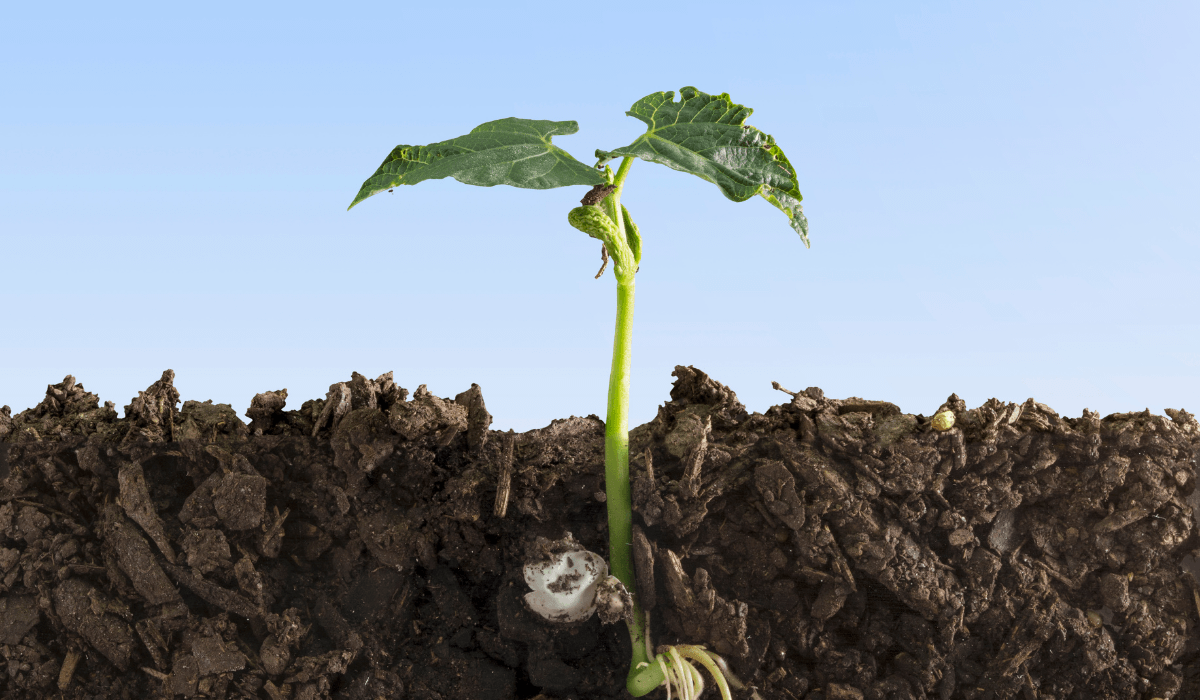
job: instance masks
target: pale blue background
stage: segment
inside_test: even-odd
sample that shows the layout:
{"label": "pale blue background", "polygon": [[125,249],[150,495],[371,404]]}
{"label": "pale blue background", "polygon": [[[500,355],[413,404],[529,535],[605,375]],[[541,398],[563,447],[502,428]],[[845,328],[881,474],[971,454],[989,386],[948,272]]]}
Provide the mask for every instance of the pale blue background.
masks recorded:
{"label": "pale blue background", "polygon": [[728,9],[717,3],[503,3],[368,3],[331,9],[294,3],[262,4],[8,4],[0,21],[0,295],[0,402],[23,411],[68,373],[120,407],[171,367],[185,399],[213,399],[244,411],[254,393],[287,387],[291,409],[358,371],[371,377],[393,369],[400,385],[449,397],[478,382],[498,429],[528,430],[562,417],[604,412],[615,298],[612,273],[595,282],[599,247],[564,220],[586,188],[534,191],[434,181],[345,207],[391,147],[452,138],[485,121],[509,116],[579,121],[581,132],[556,142],[590,165],[594,149],[623,146],[644,130],[623,112],[646,93],[692,85],[754,107],[750,122],[776,137],[798,170],[814,247],[806,251],[781,214],[761,199],[734,205],[708,183],[650,163],[634,164],[625,198],[646,238],[636,306],[632,424],[648,421],[668,395],[674,365],[695,365],[733,388],[752,411],[785,401],[769,384],[896,402],[905,412],[930,414],[954,391],[974,407],[992,397],[1019,402],[1031,396],[1068,416],[1170,407],[1200,410],[1200,329],[1196,314],[1197,226],[1200,10],[1195,2],[1089,3],[778,3]]}

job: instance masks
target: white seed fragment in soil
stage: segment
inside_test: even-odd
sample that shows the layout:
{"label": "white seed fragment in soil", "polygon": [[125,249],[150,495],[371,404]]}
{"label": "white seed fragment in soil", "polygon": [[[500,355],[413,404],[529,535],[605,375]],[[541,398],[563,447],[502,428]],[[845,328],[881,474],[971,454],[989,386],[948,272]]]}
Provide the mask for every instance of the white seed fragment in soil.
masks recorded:
{"label": "white seed fragment in soil", "polygon": [[543,549],[546,553],[545,558],[526,562],[524,569],[524,579],[533,591],[524,596],[528,608],[548,621],[570,623],[586,621],[596,610],[597,586],[609,576],[607,562],[598,554],[585,550],[569,536],[563,539],[548,543]]}

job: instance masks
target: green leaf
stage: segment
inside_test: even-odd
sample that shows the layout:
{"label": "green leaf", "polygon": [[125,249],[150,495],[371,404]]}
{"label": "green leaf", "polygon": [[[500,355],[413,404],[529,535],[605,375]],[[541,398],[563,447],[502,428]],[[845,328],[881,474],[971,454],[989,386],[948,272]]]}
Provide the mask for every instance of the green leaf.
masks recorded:
{"label": "green leaf", "polygon": [[793,228],[808,248],[808,224],[800,203],[802,199],[795,170],[771,136],[743,122],[753,113],[752,109],[733,103],[728,94],[708,95],[691,86],[680,89],[680,102],[674,102],[674,91],[653,93],[636,102],[627,114],[647,123],[648,131],[628,146],[611,151],[596,150],[600,166],[618,157],[633,156],[693,174],[717,185],[728,199],[740,202],[757,195],[762,196],[787,215]]}
{"label": "green leaf", "polygon": [[626,207],[622,204],[621,206],[625,231],[628,245],[633,255],[635,266],[640,265],[642,238],[641,240],[640,231],[637,226],[633,221]]}
{"label": "green leaf", "polygon": [[348,209],[370,196],[398,185],[413,185],[425,180],[451,177],[466,184],[489,187],[502,184],[531,189],[547,189],[575,185],[602,185],[606,180],[602,173],[582,163],[551,142],[553,136],[575,134],[579,129],[576,121],[554,121],[507,118],[481,124],[466,135],[445,141],[423,146],[400,145],[394,148],[373,175],[366,180]]}
{"label": "green leaf", "polygon": [[613,246],[617,238],[619,231],[617,224],[605,213],[601,207],[593,205],[585,205],[574,208],[568,212],[568,221],[573,227],[586,233],[590,236],[603,242],[608,246]]}

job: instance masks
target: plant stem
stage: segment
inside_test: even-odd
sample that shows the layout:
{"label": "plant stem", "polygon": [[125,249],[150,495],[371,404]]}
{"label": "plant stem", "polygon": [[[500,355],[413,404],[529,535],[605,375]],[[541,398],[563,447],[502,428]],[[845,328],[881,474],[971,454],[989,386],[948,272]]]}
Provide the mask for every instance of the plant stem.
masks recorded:
{"label": "plant stem", "polygon": [[630,380],[634,284],[632,280],[627,283],[619,282],[617,288],[617,315],[608,399],[605,439],[605,474],[608,518],[610,535],[610,569],[631,593],[636,594],[631,545],[632,537],[632,508],[629,471],[628,408]]}
{"label": "plant stem", "polygon": [[620,244],[627,245],[624,218],[621,214],[621,197],[625,180],[634,159],[633,157],[626,157],[622,161],[615,175],[613,182],[616,188],[604,201],[609,216],[617,225],[620,231]]}
{"label": "plant stem", "polygon": [[634,284],[632,280],[627,283],[619,282],[617,289],[617,314],[612,364],[610,378],[605,435],[605,475],[610,542],[610,569],[632,594],[636,594],[631,545],[632,537],[632,508],[629,472],[628,408],[631,360]]}
{"label": "plant stem", "polygon": [[634,281],[617,281],[617,311],[605,430],[605,474],[606,500],[610,540],[609,563],[611,573],[619,579],[635,599],[633,620],[629,625],[633,656],[631,664],[630,678],[640,662],[650,662],[645,653],[644,618],[640,606],[636,604],[636,586],[631,545],[632,541],[632,506],[629,473],[628,409],[630,380],[634,294]]}
{"label": "plant stem", "polygon": [[634,601],[632,621],[628,623],[632,652],[627,687],[632,696],[639,697],[651,691],[662,682],[661,668],[655,664],[639,667],[651,661],[646,651],[646,629],[643,611],[638,603],[632,553],[632,508],[629,469],[628,413],[631,360],[634,282],[631,274],[628,281],[617,281],[617,313],[605,430],[605,472],[606,498],[610,538],[609,561],[611,573],[618,578],[630,593]]}
{"label": "plant stem", "polygon": [[632,164],[634,159],[633,157],[625,157],[619,167],[614,180],[614,184],[617,188],[609,195],[612,201],[615,209],[619,212],[620,198],[623,191],[623,187],[625,179]]}
{"label": "plant stem", "polygon": [[[605,478],[610,539],[610,569],[636,599],[636,587],[632,559],[632,507],[629,474],[628,415],[631,363],[634,296],[634,271],[630,270],[626,279],[617,276],[617,307],[605,429]],[[629,156],[623,160],[613,181],[616,188],[605,201],[616,213],[609,216],[621,227],[622,238],[617,245],[627,243],[623,239],[624,229],[619,207],[619,198],[633,159]],[[640,613],[636,618],[636,624],[640,627],[642,622]]]}
{"label": "plant stem", "polygon": [[[646,652],[646,629],[643,611],[638,603],[632,553],[632,506],[629,472],[629,452],[628,421],[634,299],[634,267],[623,277],[617,276],[617,308],[605,430],[605,473],[606,499],[610,539],[609,562],[611,573],[618,578],[630,593],[634,601],[632,620],[628,625],[632,647],[632,657],[627,683],[628,690],[636,697],[645,695],[662,682],[662,671],[657,664],[638,667],[651,661]],[[620,195],[633,158],[627,157],[622,162],[614,178],[615,189],[605,201],[610,217],[620,226],[620,238],[616,245],[627,246],[620,206]]]}

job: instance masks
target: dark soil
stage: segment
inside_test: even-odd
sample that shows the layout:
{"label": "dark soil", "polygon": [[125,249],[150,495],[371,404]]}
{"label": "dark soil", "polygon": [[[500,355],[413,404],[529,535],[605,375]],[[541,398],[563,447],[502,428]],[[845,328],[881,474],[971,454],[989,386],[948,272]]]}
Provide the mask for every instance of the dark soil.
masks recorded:
{"label": "dark soil", "polygon": [[[296,411],[285,411],[286,390],[254,396],[246,426],[228,405],[179,400],[170,371],[127,405],[125,419],[68,376],[38,406],[13,417],[5,406],[0,419],[0,698],[65,698],[470,699],[622,697],[630,641],[621,624],[551,625],[524,609],[522,565],[538,537],[572,535],[591,551],[606,552],[602,420],[574,417],[522,434],[494,432],[478,385],[449,400],[358,375]],[[956,425],[945,433],[883,401],[829,399],[812,387],[762,414],[749,414],[731,391],[693,368],[678,367],[670,402],[631,435],[639,576],[656,643],[701,643],[726,655],[747,689],[738,698],[831,700],[1200,698],[1196,582],[1182,563],[1200,547],[1192,509],[1200,426],[1183,410],[1063,418],[1032,398],[1019,406],[992,400],[973,410],[951,395]]]}

